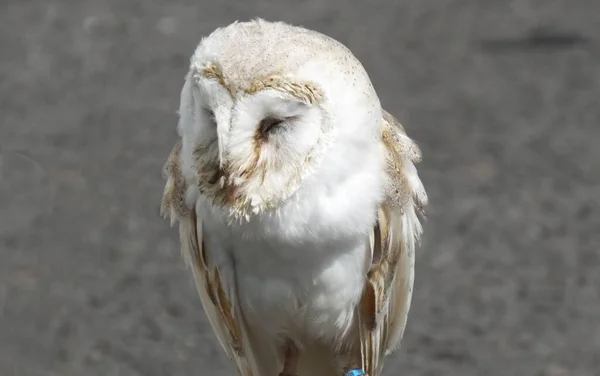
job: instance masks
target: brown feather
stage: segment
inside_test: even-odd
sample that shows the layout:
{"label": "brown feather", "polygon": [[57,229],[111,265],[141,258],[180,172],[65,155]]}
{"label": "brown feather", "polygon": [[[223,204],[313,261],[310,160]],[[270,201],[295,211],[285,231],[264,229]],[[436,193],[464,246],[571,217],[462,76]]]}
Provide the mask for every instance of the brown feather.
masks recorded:
{"label": "brown feather", "polygon": [[394,117],[383,111],[382,140],[386,150],[386,170],[388,177],[385,199],[378,211],[378,220],[373,229],[372,263],[367,275],[359,311],[359,331],[361,343],[362,368],[369,376],[379,376],[383,366],[383,357],[397,345],[389,341],[401,339],[409,308],[412,291],[414,241],[405,236],[418,238],[420,231],[404,227],[409,225],[405,217],[414,214],[415,210],[419,211],[426,203],[426,196],[417,176],[412,164],[420,161],[420,152],[416,144],[406,136],[404,129]]}
{"label": "brown feather", "polygon": [[262,78],[255,79],[246,87],[238,87],[234,82],[236,81],[223,74],[222,69],[216,64],[209,62],[204,65],[200,70],[193,75],[198,79],[201,76],[207,79],[215,80],[231,94],[237,91],[242,91],[248,94],[255,93],[267,89],[274,89],[288,95],[305,103],[314,104],[320,103],[323,99],[324,94],[322,89],[317,84],[308,81],[304,82],[298,82],[279,75],[272,75]]}
{"label": "brown feather", "polygon": [[184,198],[187,187],[181,171],[179,158],[181,149],[181,143],[177,143],[170,155],[163,171],[167,182],[161,204],[161,210],[165,216],[171,216],[172,220],[179,220],[179,225],[182,254],[187,262],[193,269],[197,289],[201,296],[206,296],[207,300],[203,300],[203,305],[219,339],[229,357],[235,362],[239,372],[246,376],[252,376],[251,367],[245,359],[242,329],[239,324],[244,321],[236,312],[229,296],[229,292],[225,290],[219,270],[216,266],[211,266],[202,230],[203,225],[199,222],[195,211],[186,206]]}
{"label": "brown feather", "polygon": [[185,203],[185,192],[186,186],[185,181],[181,172],[180,162],[181,142],[177,142],[173,148],[163,168],[163,176],[167,181],[161,204],[161,213],[164,217],[171,215],[171,209],[173,209],[178,216],[187,216],[191,212]]}

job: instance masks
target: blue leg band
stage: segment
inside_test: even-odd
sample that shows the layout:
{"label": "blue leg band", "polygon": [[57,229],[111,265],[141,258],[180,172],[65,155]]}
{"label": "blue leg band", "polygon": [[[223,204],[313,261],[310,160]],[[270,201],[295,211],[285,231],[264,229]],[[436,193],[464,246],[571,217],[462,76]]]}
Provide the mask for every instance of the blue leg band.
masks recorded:
{"label": "blue leg band", "polygon": [[353,369],[349,371],[344,375],[347,376],[358,376],[365,375],[365,372],[361,369]]}

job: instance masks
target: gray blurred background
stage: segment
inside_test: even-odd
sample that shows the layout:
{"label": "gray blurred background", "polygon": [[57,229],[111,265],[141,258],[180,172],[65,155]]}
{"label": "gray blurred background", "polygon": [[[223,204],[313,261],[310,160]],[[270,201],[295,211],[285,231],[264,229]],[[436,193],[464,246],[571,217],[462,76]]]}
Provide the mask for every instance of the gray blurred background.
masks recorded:
{"label": "gray blurred background", "polygon": [[0,376],[92,376],[233,375],[233,371],[214,339],[178,251],[177,231],[159,217],[158,208],[163,186],[161,168],[175,140],[176,110],[189,59],[200,38],[219,26],[257,16],[299,24],[326,33],[347,45],[363,62],[386,108],[400,119],[423,150],[424,162],[418,166],[431,200],[423,245],[419,252],[413,305],[403,348],[387,362],[386,375],[586,376],[600,374],[600,243],[598,211],[600,172],[600,1],[592,0],[390,0],[376,2],[331,0],[236,1],[148,0],[7,0],[0,5]]}

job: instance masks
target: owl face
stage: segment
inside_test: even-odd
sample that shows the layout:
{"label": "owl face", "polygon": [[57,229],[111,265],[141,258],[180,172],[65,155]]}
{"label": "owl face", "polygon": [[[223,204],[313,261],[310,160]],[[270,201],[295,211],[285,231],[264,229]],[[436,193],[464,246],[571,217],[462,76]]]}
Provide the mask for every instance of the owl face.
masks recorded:
{"label": "owl face", "polygon": [[[324,151],[328,119],[320,103],[321,97],[317,86],[308,82],[273,76],[257,80],[244,89],[233,88],[212,63],[206,63],[194,74],[189,74],[183,90],[180,113],[180,134],[193,135],[193,145],[189,145],[195,162],[196,182],[202,193],[213,198],[219,205],[226,206],[234,216],[248,216],[276,207],[295,193],[305,178],[315,171],[318,157]],[[187,144],[184,139],[184,153]]]}
{"label": "owl face", "polygon": [[281,206],[299,190],[311,196],[315,189],[331,193],[341,181],[354,175],[357,165],[368,163],[367,158],[379,158],[381,110],[378,98],[363,67],[348,49],[335,40],[318,33],[284,24],[255,20],[247,23],[236,23],[216,30],[200,42],[191,59],[190,67],[181,95],[178,130],[182,142],[181,157],[182,170],[188,182],[198,186],[203,195],[212,199],[215,205],[229,210],[229,214],[245,217]]}

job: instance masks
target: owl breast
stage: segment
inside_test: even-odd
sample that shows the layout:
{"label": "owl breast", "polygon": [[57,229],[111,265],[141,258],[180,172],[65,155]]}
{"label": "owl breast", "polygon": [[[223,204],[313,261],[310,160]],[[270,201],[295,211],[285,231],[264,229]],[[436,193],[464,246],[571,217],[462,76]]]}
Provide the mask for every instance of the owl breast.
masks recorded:
{"label": "owl breast", "polygon": [[245,316],[252,325],[275,336],[283,332],[294,333],[293,337],[301,342],[305,337],[334,339],[347,332],[352,325],[354,308],[360,298],[370,254],[365,230],[371,226],[370,211],[365,210],[361,216],[361,227],[357,226],[358,219],[345,231],[327,236],[319,229],[332,226],[334,221],[339,222],[339,218],[322,219],[297,230],[295,236],[280,235],[291,221],[269,221],[262,225],[271,227],[258,230],[263,234],[259,237],[249,237],[246,232],[224,227],[218,223],[206,224],[206,244],[209,249],[222,252],[232,259],[238,294]]}
{"label": "owl breast", "polygon": [[294,196],[275,211],[255,216],[248,221],[231,222],[226,212],[208,204],[198,205],[199,216],[205,219],[205,240],[208,249],[230,259],[242,309],[250,324],[274,337],[286,332],[300,342],[307,338],[336,340],[348,333],[354,322],[354,309],[361,296],[367,270],[370,261],[369,234],[375,222],[378,205],[382,200],[383,174],[373,165],[378,159],[363,158],[363,163],[356,163],[354,173],[329,184],[323,184],[322,177],[308,180]]}

